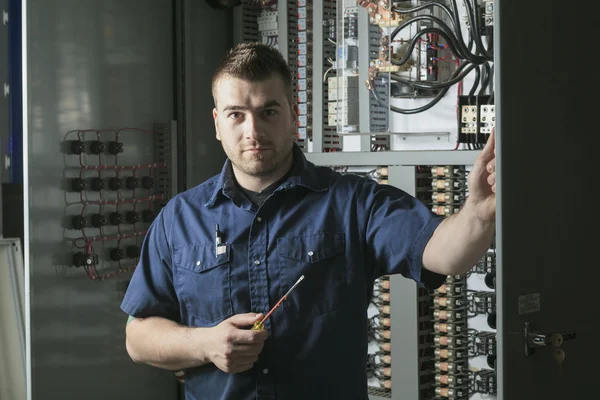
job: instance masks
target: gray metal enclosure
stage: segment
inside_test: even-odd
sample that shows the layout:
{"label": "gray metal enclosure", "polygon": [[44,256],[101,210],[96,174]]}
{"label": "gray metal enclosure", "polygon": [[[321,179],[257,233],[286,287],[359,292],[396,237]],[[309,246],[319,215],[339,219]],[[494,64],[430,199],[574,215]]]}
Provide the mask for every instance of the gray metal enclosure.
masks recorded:
{"label": "gray metal enclosure", "polygon": [[[171,373],[147,366],[133,364],[125,350],[124,329],[127,316],[119,309],[122,284],[120,279],[97,282],[88,279],[83,271],[70,266],[69,249],[65,242],[67,234],[64,218],[71,212],[65,209],[65,170],[72,162],[60,147],[67,134],[71,130],[128,127],[151,129],[155,121],[168,122],[174,118],[172,3],[164,0],[100,1],[61,0],[57,1],[33,0],[24,2],[26,60],[24,64],[26,132],[27,198],[28,218],[25,222],[28,240],[27,253],[31,347],[31,398],[39,400],[52,399],[175,399],[177,383]],[[148,157],[148,141],[132,137],[122,159],[123,164]]]}
{"label": "gray metal enclosure", "polygon": [[[574,7],[556,8],[541,0],[522,2],[496,1],[497,30],[496,55],[497,125],[499,132],[497,151],[499,176],[497,221],[498,271],[498,357],[499,400],[541,399],[586,399],[597,398],[592,389],[593,357],[597,355],[591,328],[590,301],[593,291],[585,281],[598,276],[597,237],[592,224],[599,219],[589,209],[589,186],[595,175],[594,164],[598,127],[593,117],[592,104],[584,100],[587,92],[596,93],[599,87],[597,78],[578,80],[542,60],[558,48],[567,49],[574,54],[585,54],[584,44],[575,42],[568,32],[574,32],[579,37],[589,37],[594,23],[584,9]],[[562,375],[552,346],[537,349],[534,355],[525,356],[525,322],[533,323],[541,333],[559,333],[575,331],[578,338],[564,342],[562,348],[566,355]],[[529,302],[530,297],[540,301]]]}

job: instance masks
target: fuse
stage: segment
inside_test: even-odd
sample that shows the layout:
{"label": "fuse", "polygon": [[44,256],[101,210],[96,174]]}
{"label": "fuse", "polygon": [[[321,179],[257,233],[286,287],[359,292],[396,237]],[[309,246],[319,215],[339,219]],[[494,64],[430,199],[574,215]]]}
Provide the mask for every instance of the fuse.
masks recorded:
{"label": "fuse", "polygon": [[368,361],[369,365],[375,366],[382,365],[390,365],[391,363],[391,356],[389,355],[369,354],[368,357]]}
{"label": "fuse", "polygon": [[450,372],[451,373],[461,372],[466,369],[466,365],[465,365],[464,361],[460,362],[437,361],[436,361],[434,365],[436,371]]}
{"label": "fuse", "polygon": [[432,201],[435,203],[448,203],[457,202],[455,203],[463,202],[465,198],[464,194],[460,193],[450,192],[434,192],[432,195]]}
{"label": "fuse", "polygon": [[391,322],[390,318],[381,318],[377,316],[375,316],[370,319],[371,323],[374,327],[387,327],[391,326]]}
{"label": "fuse", "polygon": [[454,349],[450,349],[444,348],[445,349],[437,348],[434,350],[434,354],[436,358],[447,359],[468,357],[468,354],[467,349],[463,348]]}
{"label": "fuse", "polygon": [[460,333],[463,331],[464,327],[462,323],[441,323],[437,322],[439,323],[434,323],[434,330],[439,333],[448,333],[452,334],[456,333]]}
{"label": "fuse", "polygon": [[439,296],[441,297],[434,297],[433,302],[435,306],[444,307],[456,308],[461,306],[463,302],[463,296],[457,297],[459,296],[451,297],[445,297]]}
{"label": "fuse", "polygon": [[436,292],[444,294],[461,293],[463,289],[463,285],[462,282],[457,282],[451,284],[447,283],[443,284],[437,289],[436,288]]}
{"label": "fuse", "polygon": [[463,181],[451,179],[433,179],[432,182],[432,187],[435,189],[444,190],[457,189],[461,189],[466,188],[466,181]]}
{"label": "fuse", "polygon": [[431,171],[432,175],[442,177],[455,175],[460,174],[465,172],[464,168],[457,166],[436,166],[431,168]]}
{"label": "fuse", "polygon": [[458,212],[461,209],[458,207],[447,206],[433,205],[432,210],[435,214],[443,216],[448,216]]}
{"label": "fuse", "polygon": [[382,351],[391,352],[391,343],[389,342],[381,342],[380,344],[380,348]]}
{"label": "fuse", "polygon": [[453,386],[467,384],[468,382],[468,376],[464,375],[441,374],[435,374],[435,380],[437,384]]}
{"label": "fuse", "polygon": [[454,347],[465,345],[467,341],[464,337],[459,335],[456,336],[450,335],[446,336],[435,336],[434,339],[434,344],[439,346],[443,346]]}
{"label": "fuse", "polygon": [[466,396],[468,396],[468,388],[467,387],[459,388],[439,387],[435,389],[435,391],[436,395],[445,398],[455,399],[462,398]]}
{"label": "fuse", "polygon": [[464,316],[464,312],[460,311],[446,310],[440,310],[436,309],[433,313],[434,319],[443,320],[450,320],[450,321],[462,319],[465,315]]}

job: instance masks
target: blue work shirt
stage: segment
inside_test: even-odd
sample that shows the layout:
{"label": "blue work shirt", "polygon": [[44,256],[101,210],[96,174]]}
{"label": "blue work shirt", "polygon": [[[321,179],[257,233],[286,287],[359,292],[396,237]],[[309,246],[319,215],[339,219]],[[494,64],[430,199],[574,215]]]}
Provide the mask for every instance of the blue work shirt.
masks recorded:
{"label": "blue work shirt", "polygon": [[[128,314],[135,317],[160,316],[190,327],[211,327],[236,314],[252,312],[267,313],[304,273],[305,278],[266,322],[265,327],[270,334],[253,369],[232,375],[221,371],[212,363],[185,371],[186,400],[251,399],[308,400],[367,399],[367,311],[375,279],[383,275],[400,274],[425,286],[438,287],[446,277],[422,270],[422,255],[427,242],[442,219],[433,213],[422,203],[400,189],[357,176],[344,175],[308,162],[300,149],[294,144],[294,164],[289,175],[259,209],[241,194],[228,159],[220,174],[195,187],[172,198],[160,212],[145,237],[139,263],[133,275],[121,307]],[[225,249],[217,256],[215,245],[215,224],[220,226]]]}

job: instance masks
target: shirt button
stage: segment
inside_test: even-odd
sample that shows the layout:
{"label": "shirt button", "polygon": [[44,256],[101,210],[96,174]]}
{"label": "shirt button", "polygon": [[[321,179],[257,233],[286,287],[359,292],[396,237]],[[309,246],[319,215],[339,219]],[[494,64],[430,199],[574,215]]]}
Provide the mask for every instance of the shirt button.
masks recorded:
{"label": "shirt button", "polygon": [[314,254],[314,252],[313,251],[309,251],[308,254],[308,256],[312,257]]}
{"label": "shirt button", "polygon": [[254,264],[256,265],[260,265],[261,264],[260,260],[254,260]]}
{"label": "shirt button", "polygon": [[269,370],[268,372],[268,369],[264,368],[266,369],[263,369],[262,373],[263,371],[263,375],[264,373],[265,375],[268,374]]}
{"label": "shirt button", "polygon": [[256,220],[258,222],[262,222],[262,218],[261,217],[257,217]]}

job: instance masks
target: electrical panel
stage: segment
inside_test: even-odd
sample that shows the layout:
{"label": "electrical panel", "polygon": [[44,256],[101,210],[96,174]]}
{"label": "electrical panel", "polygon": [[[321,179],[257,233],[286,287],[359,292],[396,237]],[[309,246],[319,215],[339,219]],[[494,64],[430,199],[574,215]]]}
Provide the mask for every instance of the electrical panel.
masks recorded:
{"label": "electrical panel", "polygon": [[[493,49],[493,1],[407,1],[333,0],[322,2],[300,0],[272,2],[246,1],[244,15],[256,14],[262,42],[275,46],[287,43],[283,53],[294,73],[298,112],[297,141],[310,160],[345,174],[354,174],[389,185],[390,152],[408,150],[445,150],[464,154],[483,148],[495,124]],[[496,393],[495,354],[495,298],[494,294],[495,250],[491,250],[469,274],[450,277],[442,287],[430,293],[421,288],[416,294],[416,314],[402,318],[415,318],[418,330],[418,365],[409,366],[418,370],[418,396],[420,400],[439,399],[493,398]],[[369,322],[368,387],[372,398],[402,398],[403,388],[393,388],[392,347],[403,345],[392,338],[393,289],[388,276],[375,281],[372,301],[366,316]],[[458,211],[468,195],[469,163],[445,164],[427,162],[415,163],[415,195],[436,214],[447,217]],[[369,163],[359,162],[357,152],[376,152]],[[391,163],[402,166],[401,156],[395,160]],[[242,40],[256,40],[250,34]]]}
{"label": "electrical panel", "polygon": [[[419,343],[421,352],[419,356],[420,374],[420,399],[470,399],[493,398],[497,393],[496,358],[495,248],[491,247],[482,259],[467,274],[448,277],[441,287],[428,294],[423,288],[419,293]],[[429,206],[434,213],[446,217],[458,212],[468,194],[468,179],[470,165],[427,165],[416,167],[417,196],[421,201]]]}
{"label": "electrical panel", "polygon": [[[161,208],[174,193],[170,169],[173,165],[171,133],[166,125],[157,123],[152,130],[137,128],[103,129],[89,128],[68,132],[63,142],[63,149],[65,156],[65,239],[71,243],[70,257],[65,264],[77,269],[81,268],[89,279],[101,281],[133,271],[138,262],[142,243],[148,228]],[[142,155],[136,151],[133,156],[126,153],[140,142],[149,144],[148,153]]]}

